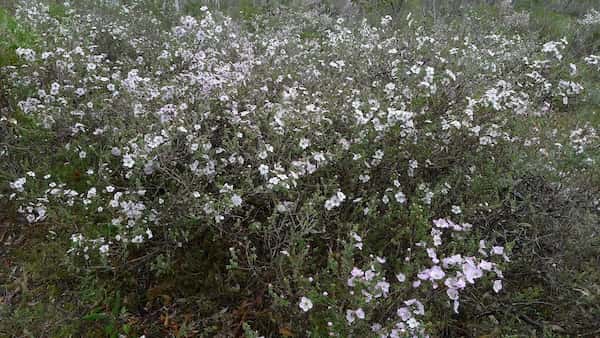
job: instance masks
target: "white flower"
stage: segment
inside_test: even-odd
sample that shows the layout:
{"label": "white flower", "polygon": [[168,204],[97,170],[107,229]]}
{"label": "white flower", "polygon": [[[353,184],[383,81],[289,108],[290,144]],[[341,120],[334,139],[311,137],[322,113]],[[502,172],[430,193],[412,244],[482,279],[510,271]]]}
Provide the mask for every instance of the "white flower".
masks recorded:
{"label": "white flower", "polygon": [[336,207],[339,207],[344,200],[345,202],[346,196],[343,192],[339,191],[337,193],[325,202],[325,207],[327,210],[331,210]]}
{"label": "white flower", "polygon": [[395,90],[396,86],[394,83],[387,83],[385,86],[385,90],[389,92],[393,92]]}
{"label": "white flower", "polygon": [[312,301],[308,298],[303,296],[300,301],[299,306],[304,312],[308,312],[311,308],[312,310],[313,305]]}
{"label": "white flower", "polygon": [[95,187],[93,187],[89,189],[87,193],[87,198],[89,199],[93,198],[97,195],[97,191]]}
{"label": "white flower", "polygon": [[457,214],[455,215],[461,214],[462,210],[461,210],[460,206],[453,205],[451,208],[452,213]]}
{"label": "white flower", "polygon": [[13,189],[18,191],[19,192],[23,192],[24,190],[24,186],[26,182],[26,178],[24,177],[22,177],[13,182],[12,182],[8,185]]}
{"label": "white flower", "polygon": [[364,275],[364,271],[356,267],[354,267],[351,272],[351,275],[354,277],[362,277]]}
{"label": "white flower", "polygon": [[395,198],[398,203],[403,204],[406,202],[406,197],[404,193],[400,191],[399,191],[395,194]]}
{"label": "white flower", "polygon": [[496,255],[503,255],[504,253],[504,248],[501,246],[493,246],[492,249],[492,253]]}
{"label": "white flower", "polygon": [[310,140],[306,138],[302,138],[300,141],[299,146],[303,149],[304,149],[308,148],[311,144]]}
{"label": "white flower", "polygon": [[21,48],[17,48],[16,51],[17,56],[22,57],[27,61],[31,61],[30,62],[35,60],[36,52],[30,49]]}
{"label": "white flower", "polygon": [[459,296],[458,290],[454,288],[448,288],[446,292],[448,297],[452,300],[457,300]]}
{"label": "white flower", "polygon": [[432,280],[438,280],[442,279],[445,275],[445,273],[440,267],[436,265],[429,269],[429,275]]}
{"label": "white flower", "polygon": [[458,314],[459,303],[458,299],[456,300],[454,300],[453,304],[453,308],[454,312]]}
{"label": "white flower", "polygon": [[571,63],[569,66],[570,68],[570,74],[571,76],[575,76],[577,73],[577,67],[576,65]]}
{"label": "white flower", "polygon": [[383,17],[382,16],[380,24],[383,26],[387,25],[391,20],[392,22],[392,17],[388,15],[387,15]]}
{"label": "white flower", "polygon": [[382,198],[382,202],[387,205],[389,202],[389,197],[386,195],[385,194]]}
{"label": "white flower", "polygon": [[129,154],[127,154],[123,156],[123,166],[128,167],[126,168],[131,168],[134,166],[135,162],[131,155]]}
{"label": "white flower", "polygon": [[109,250],[109,246],[106,244],[105,244],[101,246],[100,245],[99,252],[102,254],[107,254]]}
{"label": "white flower", "polygon": [[354,311],[348,309],[347,311],[346,309],[346,319],[350,325],[351,324],[355,321],[355,315]]}
{"label": "white flower", "polygon": [[235,194],[231,197],[231,201],[234,206],[237,207],[241,206],[243,201],[242,202],[242,198],[237,194]]}
{"label": "white flower", "polygon": [[490,262],[483,260],[481,260],[480,264],[479,262],[479,267],[483,270],[487,271],[491,271],[493,267],[493,264]]}
{"label": "white flower", "polygon": [[55,83],[52,83],[50,92],[52,96],[53,95],[57,95],[58,94],[60,89],[60,85],[58,83],[54,82]]}
{"label": "white flower", "polygon": [[163,136],[159,135],[157,136],[156,136],[151,140],[148,142],[148,146],[153,149],[156,148],[166,141],[165,140]]}
{"label": "white flower", "polygon": [[388,282],[384,281],[380,281],[376,283],[376,289],[380,290],[382,292],[375,296],[378,297],[381,295],[382,295],[385,297],[387,297],[389,293],[390,284]]}
{"label": "white flower", "polygon": [[407,321],[411,316],[410,309],[407,307],[402,307],[397,309],[397,316],[401,318],[403,322],[404,321]]}
{"label": "white flower", "polygon": [[502,285],[502,281],[500,280],[495,280],[493,284],[493,290],[497,293],[501,290],[503,286]]}
{"label": "white flower", "polygon": [[260,174],[263,176],[266,176],[269,172],[269,167],[267,165],[261,164],[258,169]]}
{"label": "white flower", "polygon": [[480,268],[475,265],[471,259],[467,259],[463,265],[462,268],[466,279],[469,283],[474,284],[474,280],[482,277],[483,276],[483,272]]}

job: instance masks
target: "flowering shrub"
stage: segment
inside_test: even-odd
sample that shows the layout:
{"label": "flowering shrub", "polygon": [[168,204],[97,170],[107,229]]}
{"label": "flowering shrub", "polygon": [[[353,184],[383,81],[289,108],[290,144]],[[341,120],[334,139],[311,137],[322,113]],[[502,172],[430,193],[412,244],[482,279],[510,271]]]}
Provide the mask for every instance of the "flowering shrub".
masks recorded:
{"label": "flowering shrub", "polygon": [[578,21],[583,25],[594,25],[600,23],[600,12],[596,11],[595,9],[591,9],[588,13],[586,13],[584,17]]}
{"label": "flowering shrub", "polygon": [[[478,218],[491,201],[471,199],[469,193],[490,162],[499,161],[510,147],[532,147],[540,140],[518,128],[534,119],[560,114],[580,101],[586,89],[579,81],[581,72],[598,72],[598,57],[592,55],[578,61],[566,58],[567,40],[533,43],[521,37],[492,32],[475,36],[458,30],[443,34],[419,25],[411,19],[384,17],[378,24],[355,23],[314,13],[282,12],[279,17],[261,16],[242,24],[204,8],[200,17],[183,16],[171,29],[161,29],[158,20],[139,3],[117,7],[105,4],[93,15],[84,8],[69,8],[64,19],[53,18],[40,2],[22,2],[17,18],[45,34],[37,47],[16,49],[22,65],[2,68],[19,110],[1,119],[11,138],[0,156],[13,165],[2,198],[13,203],[28,224],[65,219],[75,222],[68,254],[75,268],[85,271],[101,266],[114,270],[135,261],[159,275],[178,268],[172,264],[191,250],[203,251],[221,267],[215,268],[223,284],[251,286],[265,293],[275,321],[289,323],[293,330],[316,336],[371,336],[394,337],[435,335],[441,320],[460,311],[463,291],[503,293],[503,268],[510,263],[510,244],[478,230]],[[585,165],[597,161],[588,153],[599,136],[590,124],[571,131],[570,144]],[[34,139],[31,130],[39,138],[33,153],[17,148],[21,139]],[[35,156],[45,157],[48,161],[37,166]],[[212,249],[198,245],[207,242],[217,243]]]}

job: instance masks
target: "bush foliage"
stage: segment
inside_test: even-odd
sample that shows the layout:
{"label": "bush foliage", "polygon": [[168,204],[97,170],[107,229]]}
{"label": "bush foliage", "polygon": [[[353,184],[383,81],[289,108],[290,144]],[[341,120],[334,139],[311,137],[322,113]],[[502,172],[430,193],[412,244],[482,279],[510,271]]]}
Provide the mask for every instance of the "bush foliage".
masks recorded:
{"label": "bush foliage", "polygon": [[[316,7],[262,9],[249,6],[237,20],[205,7],[194,8],[193,16],[166,11],[152,2],[47,4],[39,0],[20,2],[14,19],[1,11],[1,29],[11,33],[1,50],[15,57],[2,57],[3,110],[0,120],[0,203],[10,224],[9,251],[21,265],[0,269],[6,296],[0,306],[0,316],[14,319],[0,326],[1,334],[45,336],[203,336],[396,337],[500,335],[594,335],[600,314],[597,227],[600,208],[598,85],[600,66],[596,37],[599,25],[593,21],[553,11],[567,23],[547,26],[548,19],[512,8],[481,5],[458,19],[397,12],[371,20],[328,13]],[[27,277],[39,283],[29,291]],[[53,310],[70,314],[62,320]]]}

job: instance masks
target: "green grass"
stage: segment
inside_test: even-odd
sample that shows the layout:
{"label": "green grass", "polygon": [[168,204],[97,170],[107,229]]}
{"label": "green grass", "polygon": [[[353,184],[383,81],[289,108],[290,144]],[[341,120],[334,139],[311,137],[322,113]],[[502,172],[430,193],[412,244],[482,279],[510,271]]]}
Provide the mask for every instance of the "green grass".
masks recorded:
{"label": "green grass", "polygon": [[17,22],[8,12],[8,11],[0,7],[0,67],[18,63],[17,57],[15,52],[17,48],[35,48],[38,37],[35,33]]}

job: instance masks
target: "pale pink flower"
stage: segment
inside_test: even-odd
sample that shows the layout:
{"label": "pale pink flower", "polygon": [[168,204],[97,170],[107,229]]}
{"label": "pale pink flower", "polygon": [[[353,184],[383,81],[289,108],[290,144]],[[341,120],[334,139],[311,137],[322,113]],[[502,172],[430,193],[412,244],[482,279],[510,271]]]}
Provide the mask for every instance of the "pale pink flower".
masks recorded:
{"label": "pale pink flower", "polygon": [[497,293],[503,288],[502,281],[500,280],[495,280],[493,284],[493,290]]}

